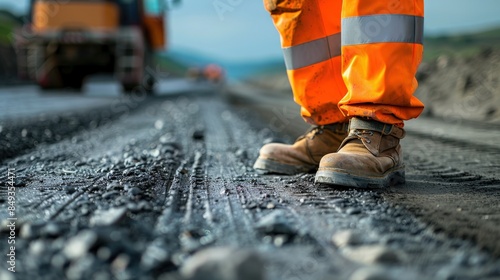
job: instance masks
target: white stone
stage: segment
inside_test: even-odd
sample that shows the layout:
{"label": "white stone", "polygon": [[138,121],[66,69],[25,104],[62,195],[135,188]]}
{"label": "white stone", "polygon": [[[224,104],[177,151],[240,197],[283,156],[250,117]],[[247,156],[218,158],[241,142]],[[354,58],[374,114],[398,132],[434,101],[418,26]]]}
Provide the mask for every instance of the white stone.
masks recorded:
{"label": "white stone", "polygon": [[363,243],[363,239],[360,233],[355,232],[351,230],[344,230],[334,234],[332,237],[332,242],[339,248],[348,246],[353,245],[359,245]]}
{"label": "white stone", "polygon": [[127,211],[128,210],[124,207],[119,207],[121,208],[113,208],[106,210],[100,210],[96,211],[94,215],[92,216],[90,220],[90,224],[94,226],[99,225],[113,225],[117,223],[123,218],[124,218]]}
{"label": "white stone", "polygon": [[94,246],[97,241],[97,234],[90,230],[83,230],[75,236],[70,239],[69,240],[63,252],[68,258],[73,260],[79,258],[83,256]]}
{"label": "white stone", "polygon": [[259,256],[255,253],[251,251],[226,247],[218,247],[203,250],[195,254],[184,263],[180,270],[182,276],[190,280],[232,280],[236,279],[241,280],[260,280],[264,279],[264,265]]}
{"label": "white stone", "polygon": [[396,264],[404,262],[405,257],[402,252],[396,251],[384,246],[380,245],[367,245],[351,248],[346,248],[342,251],[346,257],[352,260],[360,263],[369,264]]}

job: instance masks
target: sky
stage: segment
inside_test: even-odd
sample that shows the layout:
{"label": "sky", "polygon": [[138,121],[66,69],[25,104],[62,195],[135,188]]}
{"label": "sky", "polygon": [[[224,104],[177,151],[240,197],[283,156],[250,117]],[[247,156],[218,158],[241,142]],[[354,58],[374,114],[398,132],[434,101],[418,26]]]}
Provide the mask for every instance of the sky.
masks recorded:
{"label": "sky", "polygon": [[[173,49],[193,51],[219,60],[232,61],[254,61],[280,58],[281,54],[278,34],[273,25],[268,13],[264,8],[261,0],[183,0],[182,4],[168,12],[169,47]],[[427,35],[448,34],[477,31],[491,27],[500,26],[500,0],[427,0],[425,10],[425,31]],[[19,12],[26,9],[28,0],[0,0],[0,7],[7,7]]]}

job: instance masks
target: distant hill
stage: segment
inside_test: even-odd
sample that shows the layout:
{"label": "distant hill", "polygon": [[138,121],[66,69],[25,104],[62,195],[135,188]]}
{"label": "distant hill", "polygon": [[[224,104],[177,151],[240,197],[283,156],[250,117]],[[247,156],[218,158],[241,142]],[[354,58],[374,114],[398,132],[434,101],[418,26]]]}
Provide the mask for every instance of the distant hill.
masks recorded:
{"label": "distant hill", "polygon": [[281,58],[273,60],[252,61],[244,62],[237,62],[225,61],[218,59],[213,59],[198,53],[186,50],[172,49],[160,55],[161,61],[163,61],[169,65],[174,66],[181,71],[183,66],[186,70],[191,67],[203,67],[209,64],[215,63],[221,66],[230,80],[238,80],[245,79],[251,76],[260,74],[281,72],[285,70],[284,62]]}
{"label": "distant hill", "polygon": [[234,80],[239,80],[246,79],[252,76],[263,75],[267,75],[275,73],[284,73],[286,69],[284,63],[282,59],[275,60],[266,60],[251,62],[222,63],[222,66],[226,69],[228,77]]}
{"label": "distant hill", "polygon": [[23,23],[22,22],[22,17],[20,16],[18,16],[8,11],[0,9],[0,21],[7,21],[16,22],[19,24]]}
{"label": "distant hill", "polygon": [[476,55],[485,49],[491,49],[493,50],[500,49],[500,27],[476,33],[472,33],[453,35],[434,36],[424,37],[424,44],[425,48],[424,53],[424,59],[428,61],[434,59],[443,54],[451,56],[470,57]]}
{"label": "distant hill", "polygon": [[183,49],[176,49],[174,48],[169,50],[162,54],[163,57],[166,57],[176,61],[185,65],[189,67],[197,66],[201,66],[212,63],[217,62],[217,61],[197,52]]}

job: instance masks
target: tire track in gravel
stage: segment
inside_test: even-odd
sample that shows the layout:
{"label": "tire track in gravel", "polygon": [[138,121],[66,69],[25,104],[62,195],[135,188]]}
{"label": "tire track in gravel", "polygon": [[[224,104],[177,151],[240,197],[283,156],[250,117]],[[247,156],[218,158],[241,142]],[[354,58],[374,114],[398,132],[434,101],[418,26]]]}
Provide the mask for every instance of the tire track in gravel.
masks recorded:
{"label": "tire track in gravel", "polygon": [[396,204],[407,206],[413,212],[424,221],[430,224],[435,230],[444,232],[453,237],[469,239],[499,258],[500,254],[500,243],[497,238],[500,231],[500,205],[500,179],[495,166],[500,163],[500,150],[491,148],[483,151],[474,146],[470,147],[464,143],[459,143],[433,139],[429,136],[414,136],[410,134],[405,141],[404,148],[408,152],[405,158],[407,165],[407,184],[401,188],[393,188],[387,191],[386,198]]}
{"label": "tire track in gravel", "polygon": [[[219,204],[222,200],[224,207],[216,212],[214,218],[220,222],[227,218],[228,224],[226,224],[219,234],[228,235],[233,232],[234,236],[224,242],[246,246],[255,244],[257,239],[253,227],[254,220],[243,209],[241,203],[241,190],[240,179],[241,171],[245,169],[231,152],[238,149],[231,128],[221,122],[221,113],[225,112],[228,113],[227,108],[223,107],[220,103],[208,100],[202,103],[201,114],[206,126],[206,145],[210,164],[207,171],[208,176],[212,179],[212,183],[209,188],[213,194],[211,204],[215,210],[217,204]],[[232,123],[237,126],[238,124]]]}
{"label": "tire track in gravel", "polygon": [[[235,112],[217,102],[207,101],[204,110],[204,117],[207,127],[207,150],[211,157],[211,178],[218,178],[215,193],[219,199],[214,200],[214,204],[224,201],[224,214],[228,221],[228,225],[223,231],[225,242],[233,243],[237,242],[238,246],[249,246],[264,252],[270,267],[269,271],[271,279],[289,279],[293,277],[297,279],[305,279],[309,278],[320,279],[326,275],[326,271],[331,268],[332,259],[330,254],[319,256],[318,251],[329,248],[308,234],[296,238],[303,217],[288,215],[288,223],[293,224],[295,228],[289,232],[261,232],[258,227],[259,221],[267,215],[275,212],[275,205],[279,203],[280,196],[275,190],[275,186],[270,186],[268,180],[263,180],[256,175],[248,165],[248,150],[256,151],[255,143],[263,141],[255,136],[255,131],[239,118]],[[294,259],[287,258],[281,250],[293,252],[302,256]],[[293,210],[286,207],[286,203],[280,203],[282,210],[293,212]],[[352,270],[345,270],[343,274],[344,278]],[[230,235],[237,235],[235,241],[231,241]],[[313,267],[303,267],[306,262]],[[289,248],[287,244],[294,245]],[[281,249],[271,250],[275,247]],[[336,260],[342,260],[338,256]],[[218,117],[218,113],[223,117]]]}

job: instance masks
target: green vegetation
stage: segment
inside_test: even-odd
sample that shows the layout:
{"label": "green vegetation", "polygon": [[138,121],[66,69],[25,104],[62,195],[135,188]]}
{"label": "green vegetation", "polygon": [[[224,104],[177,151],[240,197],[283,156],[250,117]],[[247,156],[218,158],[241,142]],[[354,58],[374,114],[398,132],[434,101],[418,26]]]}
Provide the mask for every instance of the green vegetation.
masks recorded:
{"label": "green vegetation", "polygon": [[12,25],[9,24],[4,22],[0,22],[0,44],[7,44],[10,42],[10,38],[12,33]]}
{"label": "green vegetation", "polygon": [[7,22],[0,22],[0,44],[9,44],[11,41],[12,29],[13,31],[14,24]]}
{"label": "green vegetation", "polygon": [[489,30],[475,33],[455,35],[451,35],[432,37],[424,37],[424,43],[425,47],[424,54],[424,60],[428,61],[436,58],[441,55],[457,56],[464,57],[470,57],[476,55],[485,49],[500,49],[500,28],[497,28]]}
{"label": "green vegetation", "polygon": [[20,18],[14,15],[7,11],[0,10],[0,44],[8,44],[11,42],[13,29],[17,26],[21,25],[22,22]]}

